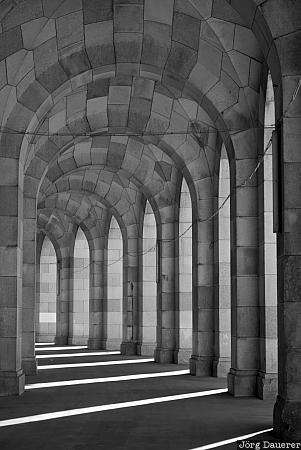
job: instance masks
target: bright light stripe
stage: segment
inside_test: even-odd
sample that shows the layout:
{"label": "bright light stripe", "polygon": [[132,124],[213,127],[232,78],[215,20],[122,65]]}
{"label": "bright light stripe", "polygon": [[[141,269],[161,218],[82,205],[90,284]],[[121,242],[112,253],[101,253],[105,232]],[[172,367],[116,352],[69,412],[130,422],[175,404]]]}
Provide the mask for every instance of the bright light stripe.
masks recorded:
{"label": "bright light stripe", "polygon": [[146,359],[124,360],[115,361],[117,360],[111,361],[92,362],[90,363],[78,363],[50,365],[44,365],[38,366],[38,370],[59,369],[64,368],[85,367],[102,366],[106,366],[124,364],[133,364],[149,362],[154,362],[154,358],[150,358]]}
{"label": "bright light stripe", "polygon": [[189,370],[181,370],[179,371],[161,372],[144,374],[128,375],[124,376],[108,377],[88,379],[78,380],[61,381],[57,382],[39,383],[26,385],[25,390],[28,390],[55,387],[81,385],[86,384],[102,383],[111,382],[127,381],[132,380],[153,378],[166,377],[184,375],[191,373]]}
{"label": "bright light stripe", "polygon": [[215,443],[207,445],[192,449],[190,450],[207,450],[219,447],[233,443],[238,442],[236,441],[248,439],[263,433],[269,432],[273,430],[273,428],[268,428],[270,429],[267,429],[250,434],[233,438]]}
{"label": "bright light stripe", "polygon": [[6,427],[14,425],[37,422],[55,419],[59,418],[68,417],[87,414],[127,408],[162,403],[208,396],[223,393],[229,391],[226,389],[214,390],[197,392],[177,395],[153,398],[141,400],[118,403],[75,409],[42,414],[5,420],[0,421],[0,427]]}
{"label": "bright light stripe", "polygon": [[46,342],[41,342],[39,343],[35,343],[35,346],[44,346],[46,345],[49,346],[47,345],[51,346],[56,344],[53,342],[48,343]]}
{"label": "bright light stripe", "polygon": [[82,357],[100,356],[113,355],[120,355],[120,351],[116,351],[100,352],[90,351],[92,352],[80,353],[70,353],[54,354],[48,355],[50,354],[40,355],[36,355],[37,360],[38,359],[47,359],[52,358],[50,359],[59,358]]}
{"label": "bright light stripe", "polygon": [[39,347],[35,349],[37,351],[35,352],[42,351],[49,351],[53,352],[59,350],[74,350],[87,349],[87,346],[63,346],[59,347]]}

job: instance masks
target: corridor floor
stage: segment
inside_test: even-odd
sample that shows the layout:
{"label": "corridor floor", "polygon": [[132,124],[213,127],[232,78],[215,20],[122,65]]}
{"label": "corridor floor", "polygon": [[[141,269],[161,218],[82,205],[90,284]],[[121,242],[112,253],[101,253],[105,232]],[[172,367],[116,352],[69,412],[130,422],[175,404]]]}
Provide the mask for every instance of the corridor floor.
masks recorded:
{"label": "corridor floor", "polygon": [[[226,393],[226,380],[213,378],[198,378],[190,376],[186,366],[155,364],[151,358],[122,356],[117,352],[95,352],[76,347],[55,347],[47,344],[36,346],[39,370],[37,377],[26,377],[26,391],[21,397],[0,397],[0,450],[94,450],[98,449],[113,450],[117,449],[136,450],[153,449],[188,450],[200,448],[236,448],[236,443],[221,444],[222,441],[270,429],[272,425],[273,401],[263,401],[253,398],[244,398],[234,399]],[[265,437],[272,436],[268,432]]]}

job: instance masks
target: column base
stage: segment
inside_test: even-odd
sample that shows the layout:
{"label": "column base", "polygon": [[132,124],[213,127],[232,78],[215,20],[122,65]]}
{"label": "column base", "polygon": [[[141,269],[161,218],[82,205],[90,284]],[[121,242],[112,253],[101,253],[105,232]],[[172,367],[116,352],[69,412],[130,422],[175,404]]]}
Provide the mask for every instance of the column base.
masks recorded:
{"label": "column base", "polygon": [[137,343],[135,342],[122,342],[120,346],[120,351],[122,355],[137,355]]}
{"label": "column base", "polygon": [[270,399],[276,399],[278,390],[278,377],[276,373],[270,373],[258,372],[257,377],[257,394],[258,398],[265,400]]}
{"label": "column base", "polygon": [[55,343],[55,345],[59,346],[63,346],[68,345],[68,337],[66,336],[56,336],[54,341]]}
{"label": "column base", "polygon": [[180,348],[174,352],[174,362],[177,364],[189,364],[192,352],[192,349],[182,349]]}
{"label": "column base", "polygon": [[25,375],[36,375],[38,371],[37,368],[37,361],[35,357],[31,358],[26,358],[22,359],[22,368]]}
{"label": "column base", "polygon": [[38,335],[38,337],[36,333],[36,337],[35,342],[37,343],[41,343],[50,344],[54,342],[55,340],[55,336],[43,335]]}
{"label": "column base", "polygon": [[285,441],[301,441],[301,401],[297,402],[285,400],[278,396],[274,408],[274,431],[277,437]]}
{"label": "column base", "polygon": [[88,337],[82,336],[73,336],[68,338],[68,345],[76,345],[85,346],[87,345]]}
{"label": "column base", "polygon": [[257,371],[253,370],[240,370],[231,368],[228,377],[228,392],[235,397],[252,396],[256,396],[257,390],[257,385],[256,381],[257,377]]}
{"label": "column base", "polygon": [[89,337],[87,345],[89,350],[102,350],[106,349],[106,340],[102,339],[98,339],[90,338]]}
{"label": "column base", "polygon": [[218,358],[213,360],[213,375],[214,377],[227,378],[229,372],[231,367],[231,358],[229,357],[220,357]]}
{"label": "column base", "polygon": [[154,356],[155,362],[160,363],[167,364],[174,363],[174,350],[170,349],[158,348],[156,348],[154,352]]}
{"label": "column base", "polygon": [[20,371],[14,372],[0,372],[0,397],[14,395],[20,395],[24,392],[25,386],[25,375],[22,369],[18,370]]}
{"label": "column base", "polygon": [[138,344],[137,347],[137,354],[141,356],[149,356],[153,357],[156,348],[156,344],[154,343],[145,343],[141,344]]}
{"label": "column base", "polygon": [[201,377],[207,377],[205,376],[211,377],[212,375],[212,371],[213,361],[212,357],[206,357],[196,356],[192,355],[189,362],[190,364],[190,374],[194,376]]}
{"label": "column base", "polygon": [[117,351],[120,350],[121,342],[121,340],[119,339],[107,339],[104,344],[104,348],[107,350]]}

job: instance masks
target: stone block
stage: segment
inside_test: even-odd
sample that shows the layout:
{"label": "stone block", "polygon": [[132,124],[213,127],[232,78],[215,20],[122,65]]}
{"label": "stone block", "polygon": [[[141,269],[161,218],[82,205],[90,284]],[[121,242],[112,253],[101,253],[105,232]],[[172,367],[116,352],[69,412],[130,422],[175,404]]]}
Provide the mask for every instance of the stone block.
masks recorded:
{"label": "stone block", "polygon": [[155,92],[153,97],[152,108],[153,111],[167,118],[170,118],[171,113],[173,104],[173,99],[169,97],[163,95],[159,93]]}
{"label": "stone block", "polygon": [[175,13],[174,15],[173,28],[173,32],[172,39],[178,42],[188,46],[192,48],[197,51],[198,50],[200,30],[200,21],[197,19],[181,13]]}
{"label": "stone block", "polygon": [[56,18],[69,14],[75,11],[78,11],[82,9],[82,0],[74,0],[70,1],[58,0],[42,0],[43,4],[44,15],[47,17],[51,17]]}
{"label": "stone block", "polygon": [[90,69],[90,62],[86,53],[82,42],[80,42],[72,45],[59,50],[59,61],[66,74],[71,78],[87,71]]}
{"label": "stone block", "polygon": [[241,338],[251,338],[259,336],[259,309],[255,306],[246,306],[242,307],[238,307],[236,310],[236,321],[235,334]]}
{"label": "stone block", "polygon": [[37,47],[43,43],[56,36],[55,21],[52,19],[48,20],[44,17],[38,18],[22,24],[21,26],[23,41],[24,48],[28,50],[32,50]]}
{"label": "stone block", "polygon": [[[229,51],[232,50],[233,46],[234,32],[235,28],[235,24],[226,21],[213,18],[211,19],[210,20],[210,29],[214,31],[215,32],[215,36],[217,36],[225,51]],[[203,35],[204,29],[203,27],[202,32],[202,37]]]}
{"label": "stone block", "polygon": [[144,24],[144,30],[143,45],[141,61],[142,64],[149,65],[151,69],[154,66],[160,68],[162,72],[170,51],[171,43],[171,26],[162,23],[150,22],[146,21]]}
{"label": "stone block", "polygon": [[25,386],[25,375],[21,369],[15,371],[7,371],[0,373],[0,396],[20,395],[24,392]]}
{"label": "stone block", "polygon": [[263,57],[262,53],[255,36],[250,29],[245,27],[246,26],[241,26],[237,25],[235,29],[234,44],[234,49],[259,61],[261,61]]}
{"label": "stone block", "polygon": [[83,0],[83,4],[84,22],[86,24],[105,21],[113,19],[113,4],[112,0],[102,0],[100,5],[99,0]]}
{"label": "stone block", "polygon": [[18,184],[19,170],[18,165],[18,161],[17,159],[9,158],[0,158],[0,165],[2,169],[1,178],[1,185],[4,186],[15,186]]}
{"label": "stone block", "polygon": [[153,80],[146,79],[138,77],[134,77],[133,84],[132,93],[133,97],[143,98],[146,99],[151,100],[153,96],[154,88],[154,84],[155,84]]}
{"label": "stone block", "polygon": [[129,115],[129,119],[128,126],[133,130],[144,130],[148,122],[150,116],[151,106],[151,102],[148,100],[140,98],[133,98],[130,104]]}
{"label": "stone block", "polygon": [[228,377],[228,387],[229,393],[235,397],[255,396],[256,392],[256,375],[257,377],[256,371],[242,370],[236,370],[231,368]]}
{"label": "stone block", "polygon": [[166,0],[163,2],[159,0],[145,0],[144,11],[144,18],[146,21],[159,22],[170,25],[171,27],[173,20],[173,14],[174,0]]}
{"label": "stone block", "polygon": [[255,247],[237,247],[237,276],[244,276],[249,275],[254,276],[258,274],[258,249]]}
{"label": "stone block", "polygon": [[181,44],[173,41],[172,46],[167,62],[166,67],[166,71],[167,71],[173,74],[177,74],[178,77],[182,77],[184,79],[188,78],[191,72],[197,61],[197,52],[192,49]]}
{"label": "stone block", "polygon": [[226,109],[230,108],[232,106],[238,102],[239,94],[239,87],[222,69],[220,77],[220,81],[217,84],[213,86],[207,94],[209,100],[211,100],[217,109],[222,112]]}
{"label": "stone block", "polygon": [[36,78],[40,83],[47,91],[52,92],[60,86],[67,80],[67,76],[60,65],[58,63],[57,44],[55,38],[53,38],[48,41],[42,44],[38,47],[34,49],[34,58]]}
{"label": "stone block", "polygon": [[84,90],[72,94],[67,97],[67,120],[70,120],[71,117],[83,112],[86,108],[86,102],[87,92],[88,91]]}
{"label": "stone block", "polygon": [[82,12],[78,11],[58,18],[56,21],[57,35],[58,49],[62,48],[83,40],[83,19]]}
{"label": "stone block", "polygon": [[109,125],[111,127],[116,127],[120,128],[127,127],[128,121],[128,111],[129,109],[128,105],[110,105],[108,109],[108,113]]}
{"label": "stone block", "polygon": [[35,75],[33,69],[20,82],[17,87],[17,94],[18,102],[25,106],[27,108],[33,111],[36,111],[42,103],[46,100],[48,96],[48,92],[35,80]]}
{"label": "stone block", "polygon": [[143,5],[137,4],[115,4],[114,9],[114,30],[116,33],[121,32],[143,32]]}
{"label": "stone block", "polygon": [[6,61],[8,83],[14,86],[18,84],[27,73],[33,69],[33,54],[31,51],[27,51],[22,49],[8,57]]}
{"label": "stone block", "polygon": [[115,45],[116,61],[118,63],[135,63],[135,62],[139,63],[141,59],[142,45],[142,37],[143,37],[142,33],[137,33],[131,32],[127,33],[124,32],[120,33],[116,33],[114,41],[115,41]]}
{"label": "stone block", "polygon": [[14,53],[18,51],[22,48],[22,36],[20,27],[17,27],[13,29],[3,33],[0,36],[0,60],[2,60],[6,58]]}
{"label": "stone block", "polygon": [[114,105],[126,105],[130,103],[131,87],[129,86],[111,86],[109,90],[109,92],[108,103]]}
{"label": "stone block", "polygon": [[208,18],[211,16],[212,6],[213,0],[190,0],[190,2],[199,13],[200,14],[202,18]]}
{"label": "stone block", "polygon": [[1,217],[0,224],[0,246],[2,247],[9,246],[13,246],[17,245],[19,236],[18,237],[19,227],[18,218],[16,217]]}
{"label": "stone block", "polygon": [[110,80],[108,79],[98,79],[88,84],[88,92],[87,96],[88,100],[91,99],[99,97],[107,97],[109,93]]}
{"label": "stone block", "polygon": [[3,30],[5,31],[15,27],[25,22],[33,21],[31,20],[42,17],[43,15],[42,3],[41,0],[28,0],[25,5],[23,2],[15,4],[12,10],[3,18],[2,23]]}
{"label": "stone block", "polygon": [[102,65],[109,65],[115,63],[115,51],[113,45],[113,23],[110,19],[110,21],[99,22],[90,24],[85,26],[85,37],[86,49],[89,59],[91,63],[92,67],[98,67]]}
{"label": "stone block", "polygon": [[87,105],[87,118],[89,123],[92,130],[97,130],[108,126],[107,103],[107,97],[102,97],[100,98],[96,98],[88,100]]}
{"label": "stone block", "polygon": [[212,12],[212,16],[218,18],[222,19],[222,20],[231,22],[235,24],[239,24],[243,26],[245,26],[245,24],[244,20],[236,10],[230,5],[226,2],[226,3],[222,0],[215,0],[213,3]]}
{"label": "stone block", "polygon": [[18,188],[15,186],[0,186],[0,216],[18,216]]}

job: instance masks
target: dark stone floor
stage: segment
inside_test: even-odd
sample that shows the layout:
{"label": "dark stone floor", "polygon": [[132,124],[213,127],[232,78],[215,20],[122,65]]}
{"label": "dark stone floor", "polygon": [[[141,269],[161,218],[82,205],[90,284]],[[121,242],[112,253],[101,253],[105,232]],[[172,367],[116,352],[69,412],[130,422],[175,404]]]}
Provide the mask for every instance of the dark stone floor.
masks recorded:
{"label": "dark stone floor", "polygon": [[[255,398],[234,398],[225,393],[208,396],[126,408],[3,427],[0,428],[0,450],[7,450],[133,450],[159,449],[164,450],[189,450],[267,429],[272,428],[272,416],[273,402],[260,400]],[[198,378],[187,375],[178,375],[171,377],[146,379],[38,389],[26,391],[21,397],[0,398],[0,427],[3,420],[59,411],[69,410],[94,406],[182,394],[207,390],[226,388],[225,379],[207,378]],[[125,375],[182,370],[187,367],[174,365],[163,365],[150,362],[134,364],[43,370],[35,377],[27,377],[26,384],[64,380],[119,376]],[[89,351],[86,357],[58,358],[41,359],[38,365],[99,361],[112,361],[138,358],[115,355],[95,356]],[[236,449],[237,443],[224,445],[217,448]],[[271,437],[270,432],[259,439]],[[81,351],[72,350],[69,346],[68,353]],[[55,353],[66,353],[65,349]]]}

